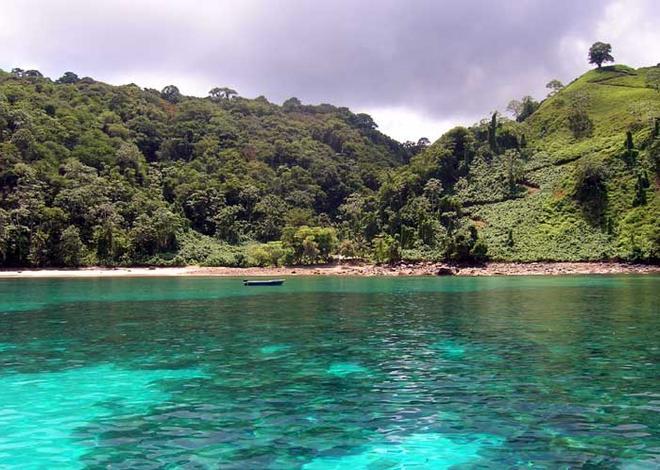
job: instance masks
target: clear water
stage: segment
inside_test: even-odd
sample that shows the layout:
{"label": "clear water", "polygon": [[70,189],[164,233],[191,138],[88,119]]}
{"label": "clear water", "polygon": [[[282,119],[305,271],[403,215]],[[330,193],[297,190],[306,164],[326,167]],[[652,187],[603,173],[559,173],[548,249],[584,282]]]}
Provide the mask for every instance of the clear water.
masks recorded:
{"label": "clear water", "polygon": [[647,469],[660,467],[660,276],[614,277],[456,278],[290,278],[283,287],[243,287],[239,280],[214,278],[66,280],[0,280],[0,468],[347,468],[614,468]]}

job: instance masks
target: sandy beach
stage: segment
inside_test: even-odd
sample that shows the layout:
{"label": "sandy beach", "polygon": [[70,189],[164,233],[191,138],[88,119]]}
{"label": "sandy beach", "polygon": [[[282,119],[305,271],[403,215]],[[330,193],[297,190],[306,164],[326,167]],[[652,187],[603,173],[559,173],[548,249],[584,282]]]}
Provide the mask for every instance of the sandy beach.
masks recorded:
{"label": "sandy beach", "polygon": [[501,263],[493,262],[478,266],[460,266],[427,262],[425,263],[401,263],[394,265],[352,264],[331,264],[311,266],[251,268],[211,267],[190,266],[184,267],[129,267],[115,268],[91,267],[76,269],[38,269],[6,270],[0,271],[0,278],[83,278],[205,276],[234,277],[268,277],[321,275],[344,276],[437,276],[456,275],[460,276],[533,275],[576,275],[599,274],[645,274],[660,273],[660,265],[631,264],[611,262],[571,262]]}

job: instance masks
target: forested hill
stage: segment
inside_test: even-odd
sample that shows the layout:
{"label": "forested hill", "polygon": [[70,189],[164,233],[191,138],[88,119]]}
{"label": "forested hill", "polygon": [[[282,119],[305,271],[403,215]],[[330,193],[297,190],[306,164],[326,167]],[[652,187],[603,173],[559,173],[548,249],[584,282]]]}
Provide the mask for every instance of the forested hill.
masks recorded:
{"label": "forested hill", "polygon": [[278,106],[263,98],[245,99],[229,88],[214,88],[206,98],[183,97],[174,85],[157,92],[134,85],[112,86],[68,73],[54,82],[35,71],[0,72],[0,267],[156,264],[258,265],[323,262],[336,254],[378,261],[415,260],[544,260],[619,259],[657,261],[660,256],[660,150],[658,66],[638,70],[616,65],[589,72],[566,87],[554,86],[551,96],[539,103],[527,97],[515,107],[516,121],[495,115],[469,128],[455,128],[426,149],[426,142],[400,144],[379,132],[370,116],[329,105],[308,106],[293,98]]}
{"label": "forested hill", "polygon": [[208,98],[185,97],[172,85],[159,92],[132,85],[112,86],[68,73],[55,82],[34,71],[15,70],[11,73],[0,72],[0,263],[7,266],[34,266],[87,263],[128,263],[169,261],[187,241],[190,249],[206,245],[176,262],[236,263],[235,250],[214,241],[235,245],[279,240],[285,226],[330,226],[337,218],[339,208],[350,194],[377,191],[384,171],[407,161],[416,148],[403,145],[379,132],[370,116],[325,104],[309,106],[292,97],[279,107],[263,98],[244,99],[228,88],[213,89]]}

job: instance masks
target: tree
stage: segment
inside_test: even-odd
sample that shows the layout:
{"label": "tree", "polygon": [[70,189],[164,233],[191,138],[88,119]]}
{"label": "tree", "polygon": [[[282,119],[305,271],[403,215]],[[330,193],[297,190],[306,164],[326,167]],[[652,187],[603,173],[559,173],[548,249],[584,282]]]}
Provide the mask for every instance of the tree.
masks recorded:
{"label": "tree", "polygon": [[23,72],[23,77],[30,78],[43,78],[43,74],[40,71],[32,69],[31,70],[27,70]]}
{"label": "tree", "polygon": [[10,142],[16,146],[26,160],[31,160],[35,154],[36,146],[36,140],[32,133],[29,129],[25,128],[19,128],[12,136]]}
{"label": "tree", "polygon": [[487,246],[484,240],[478,235],[478,231],[473,224],[459,230],[450,237],[447,248],[446,255],[447,259],[458,262],[484,262],[487,258]]}
{"label": "tree", "polygon": [[56,83],[65,84],[72,84],[76,83],[80,80],[76,73],[70,72],[65,72],[56,82]]}
{"label": "tree", "polygon": [[576,139],[589,136],[593,133],[593,123],[588,114],[587,109],[590,102],[590,95],[581,92],[571,93],[569,97],[568,126]]}
{"label": "tree", "polygon": [[615,60],[611,54],[612,50],[611,44],[600,42],[596,42],[590,47],[588,57],[590,64],[596,64],[599,70],[604,62],[612,62]]}
{"label": "tree", "polygon": [[399,241],[387,234],[382,234],[374,238],[373,243],[373,257],[375,262],[379,264],[386,263],[394,263],[400,261],[401,257],[401,247]]}
{"label": "tree", "polygon": [[540,104],[529,95],[524,97],[523,97],[521,101],[515,100],[510,101],[507,107],[507,111],[511,112],[515,117],[517,122],[522,122],[526,119],[537,110]]}
{"label": "tree", "polygon": [[598,219],[602,213],[607,201],[606,173],[602,164],[589,160],[583,160],[575,167],[575,184],[573,194],[574,199],[581,204],[588,210],[591,217]]}
{"label": "tree", "polygon": [[520,163],[520,151],[513,149],[508,149],[505,153],[506,164],[507,170],[507,180],[510,194],[513,195],[515,192],[517,187],[517,183],[521,178],[523,173],[521,164]]}
{"label": "tree", "polygon": [[649,182],[648,177],[645,172],[641,172],[637,174],[635,189],[635,196],[633,200],[633,207],[644,205],[647,203],[646,191],[650,186]]}
{"label": "tree", "polygon": [[522,108],[521,113],[517,116],[516,120],[519,122],[523,122],[537,110],[540,105],[537,101],[535,101],[530,95],[523,97],[522,102]]}
{"label": "tree", "polygon": [[429,139],[425,137],[421,137],[417,142],[407,141],[402,144],[405,149],[409,152],[409,156],[413,156],[418,154],[425,149],[430,145]]}
{"label": "tree", "polygon": [[297,98],[296,97],[292,97],[283,102],[282,106],[285,111],[292,111],[297,109],[301,107],[302,105],[301,101]]}
{"label": "tree", "polygon": [[215,87],[209,91],[210,98],[214,101],[229,100],[233,97],[238,95],[237,91],[227,87]]}
{"label": "tree", "polygon": [[440,205],[444,190],[442,183],[439,179],[434,178],[430,178],[426,183],[423,190],[424,197],[429,201],[432,211],[435,212],[440,209]]}
{"label": "tree", "polygon": [[136,220],[130,234],[132,248],[135,255],[138,259],[147,256],[162,252],[170,251],[176,249],[176,234],[181,225],[181,219],[166,208],[161,207],[157,209],[153,215],[141,214]]}
{"label": "tree", "polygon": [[549,96],[552,96],[556,94],[562,89],[564,88],[564,86],[561,81],[557,80],[558,79],[553,79],[546,84],[546,88],[550,90],[551,90]]}
{"label": "tree", "polygon": [[430,141],[429,139],[425,137],[421,137],[417,142],[417,147],[421,149],[423,149],[429,146],[430,145]]}
{"label": "tree", "polygon": [[116,153],[116,163],[122,173],[131,178],[135,178],[135,182],[142,183],[146,175],[146,160],[136,145],[131,143],[121,143]]}
{"label": "tree", "polygon": [[162,89],[161,93],[161,97],[167,101],[174,104],[179,102],[181,100],[182,96],[178,88],[174,85],[168,85]]}
{"label": "tree", "polygon": [[498,153],[497,138],[496,131],[497,133],[497,111],[492,114],[490,124],[488,130],[488,140],[490,148],[494,153]]}
{"label": "tree", "polygon": [[635,149],[634,145],[632,133],[631,131],[627,131],[626,134],[626,148],[628,152],[631,152]]}
{"label": "tree", "polygon": [[357,113],[352,119],[352,123],[359,128],[365,130],[372,130],[377,128],[378,126],[370,115],[365,113]]}
{"label": "tree", "polygon": [[506,110],[512,114],[513,116],[517,118],[518,116],[522,111],[522,102],[518,100],[514,99],[508,103]]}
{"label": "tree", "polygon": [[35,233],[32,234],[30,244],[28,259],[31,265],[39,267],[44,266],[48,263],[49,255],[49,249],[48,236],[46,232],[38,228]]}
{"label": "tree", "polygon": [[327,227],[311,227],[307,226],[293,227],[289,226],[284,228],[282,238],[282,243],[283,247],[291,252],[292,256],[289,261],[295,264],[301,263],[310,264],[314,264],[320,262],[325,262],[329,259],[330,255],[336,247],[338,242],[335,229]]}
{"label": "tree", "polygon": [[76,226],[68,226],[62,233],[60,239],[60,257],[63,265],[69,267],[75,267],[80,265],[82,256],[84,250],[84,246],[80,238],[80,232]]}

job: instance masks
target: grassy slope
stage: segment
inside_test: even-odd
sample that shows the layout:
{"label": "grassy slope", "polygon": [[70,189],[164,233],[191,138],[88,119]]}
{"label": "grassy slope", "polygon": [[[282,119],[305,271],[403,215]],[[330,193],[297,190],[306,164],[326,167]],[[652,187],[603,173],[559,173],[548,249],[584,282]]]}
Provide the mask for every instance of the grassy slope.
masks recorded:
{"label": "grassy slope", "polygon": [[[589,71],[555,96],[544,101],[538,111],[522,125],[532,151],[529,160],[524,163],[524,179],[539,188],[524,188],[521,197],[498,203],[473,205],[469,210],[469,216],[476,221],[488,243],[490,257],[503,260],[579,260],[627,257],[634,248],[647,253],[657,238],[660,209],[659,183],[652,169],[650,150],[642,149],[635,165],[628,164],[622,157],[626,131],[631,128],[637,148],[650,140],[650,117],[660,116],[660,94],[645,85],[646,68],[636,70],[621,66]],[[601,220],[595,223],[572,198],[574,167],[586,158],[602,163],[607,173],[607,208]],[[576,140],[567,127],[568,98],[575,93],[585,93],[589,96],[588,113],[594,124],[593,136]],[[640,171],[647,171],[651,183],[647,205],[633,208],[636,174]],[[509,228],[513,233],[514,246],[507,244]]]}

